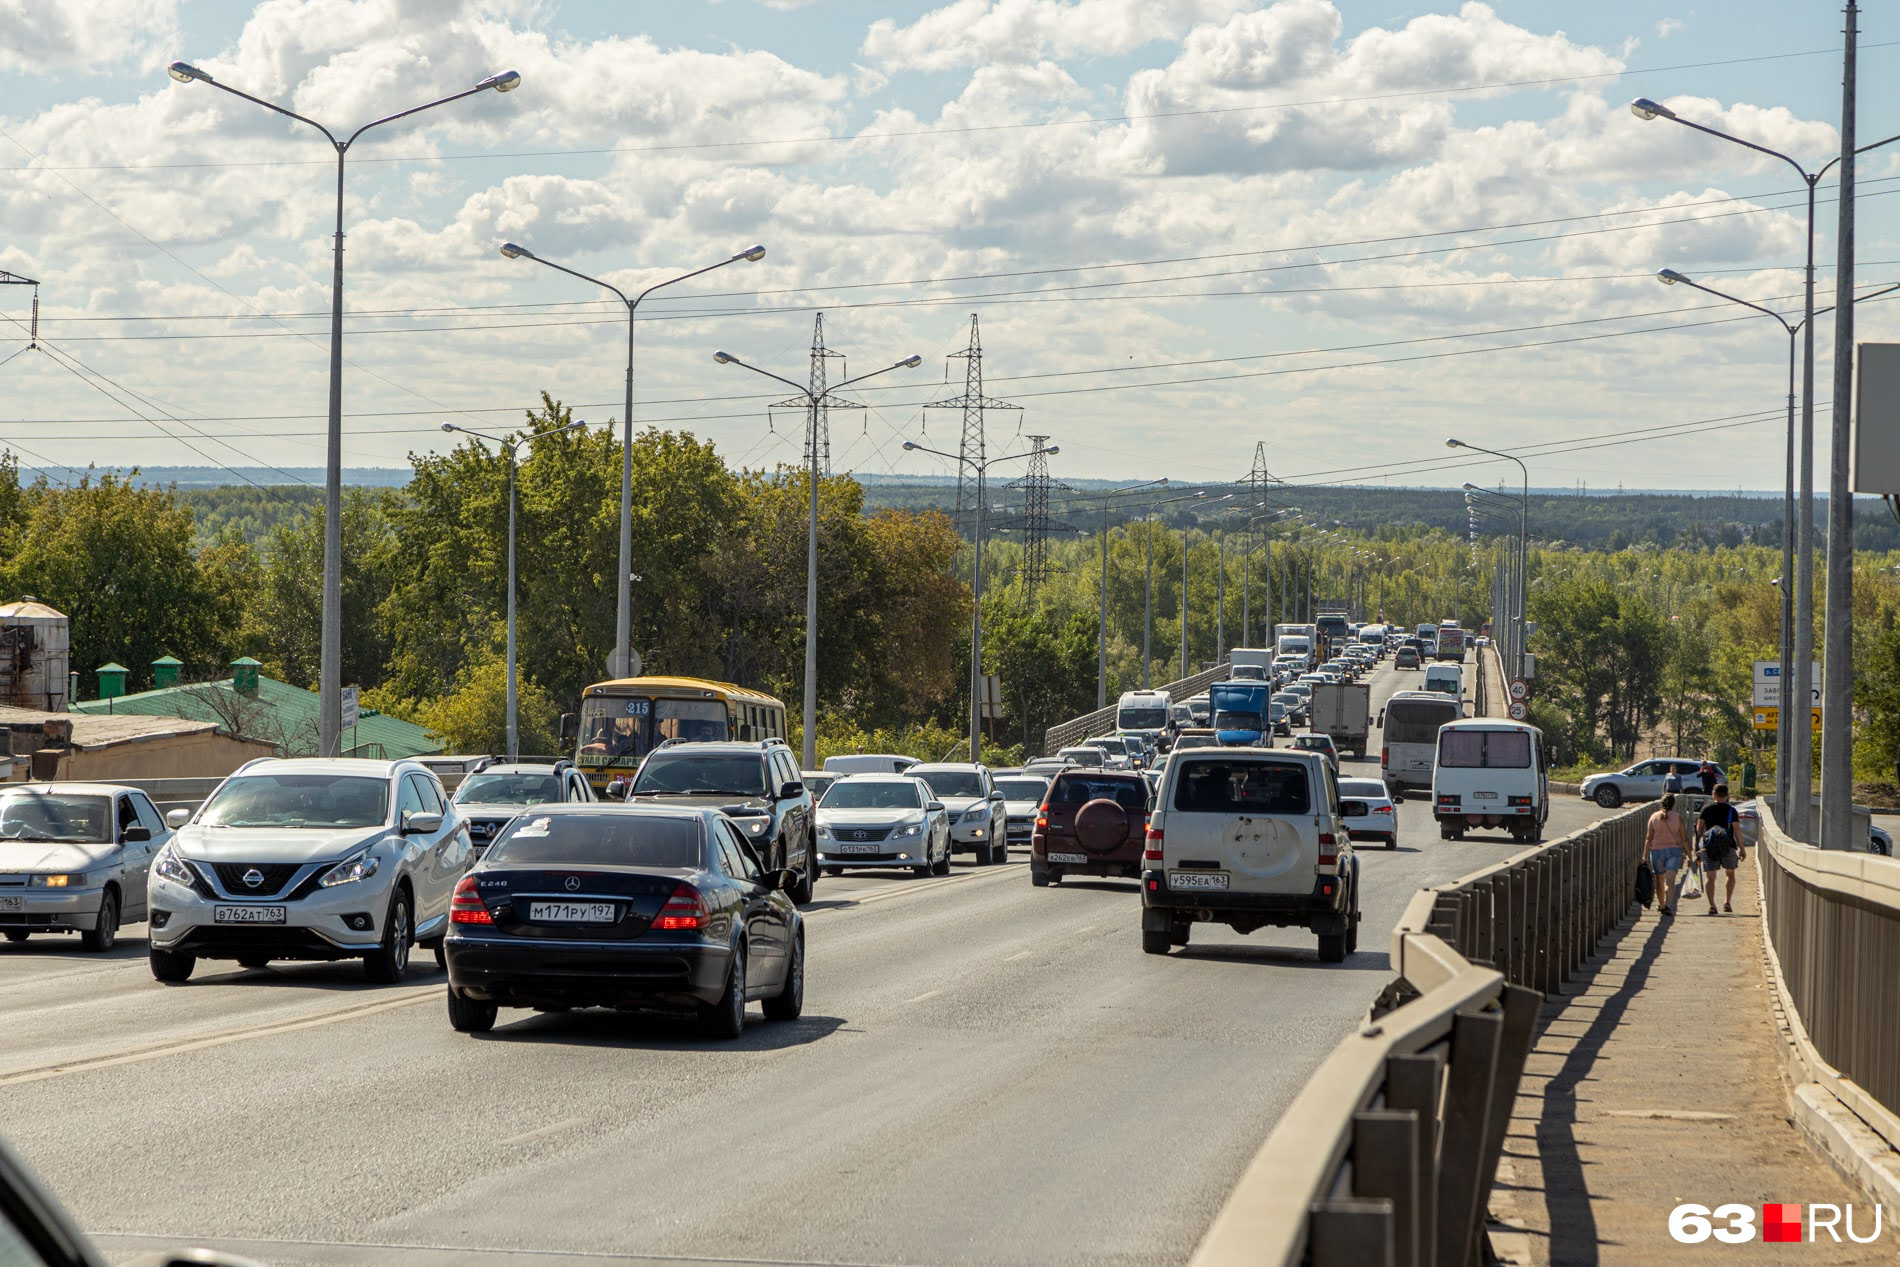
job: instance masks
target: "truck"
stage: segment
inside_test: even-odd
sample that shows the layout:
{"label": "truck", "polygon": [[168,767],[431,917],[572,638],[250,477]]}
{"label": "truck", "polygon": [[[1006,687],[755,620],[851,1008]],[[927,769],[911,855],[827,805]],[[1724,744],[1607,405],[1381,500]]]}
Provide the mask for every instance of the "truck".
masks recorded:
{"label": "truck", "polygon": [[1173,731],[1172,700],[1168,692],[1160,690],[1138,690],[1125,693],[1119,698],[1115,727],[1118,733],[1137,736],[1150,748],[1166,747]]}
{"label": "truck", "polygon": [[1212,713],[1212,726],[1220,746],[1271,746],[1269,704],[1272,688],[1269,683],[1257,681],[1229,681],[1211,684],[1209,691]]}
{"label": "truck", "polygon": [[[1230,671],[1236,679],[1240,678],[1270,680],[1276,650],[1269,648],[1256,648],[1234,647],[1227,657]],[[1258,674],[1239,672],[1243,669],[1258,669]]]}
{"label": "truck", "polygon": [[1364,757],[1371,727],[1370,683],[1336,682],[1317,684],[1312,691],[1310,731],[1329,735],[1338,749],[1351,752],[1355,757]]}
{"label": "truck", "polygon": [[1322,600],[1318,603],[1315,623],[1317,636],[1315,644],[1317,649],[1331,655],[1351,637],[1350,607],[1342,602]]}
{"label": "truck", "polygon": [[1275,652],[1277,656],[1298,656],[1302,658],[1303,671],[1311,669],[1316,662],[1313,636],[1305,633],[1289,633],[1276,638]]}
{"label": "truck", "polygon": [[1438,660],[1449,660],[1462,662],[1465,658],[1465,631],[1455,624],[1441,624],[1438,629],[1434,658]]}

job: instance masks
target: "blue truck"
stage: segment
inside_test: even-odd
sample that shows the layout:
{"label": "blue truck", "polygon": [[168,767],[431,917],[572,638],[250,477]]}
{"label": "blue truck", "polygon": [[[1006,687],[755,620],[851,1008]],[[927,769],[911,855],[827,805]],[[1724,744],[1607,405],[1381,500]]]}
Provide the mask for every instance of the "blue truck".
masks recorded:
{"label": "blue truck", "polygon": [[1271,746],[1270,711],[1271,683],[1257,681],[1228,681],[1212,684],[1209,688],[1212,727],[1216,732],[1216,741],[1223,746]]}

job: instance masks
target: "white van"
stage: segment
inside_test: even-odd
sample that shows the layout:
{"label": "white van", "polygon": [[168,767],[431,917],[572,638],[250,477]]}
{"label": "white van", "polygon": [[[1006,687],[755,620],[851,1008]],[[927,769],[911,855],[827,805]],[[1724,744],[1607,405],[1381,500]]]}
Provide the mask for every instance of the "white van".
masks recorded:
{"label": "white van", "polygon": [[1433,663],[1425,669],[1421,689],[1426,692],[1437,692],[1461,699],[1463,695],[1463,675],[1462,666],[1456,663]]}
{"label": "white van", "polygon": [[892,754],[864,754],[860,753],[827,757],[823,763],[823,771],[842,775],[872,773],[877,774],[900,774],[920,763],[918,758]]}
{"label": "white van", "polygon": [[1541,841],[1549,810],[1546,762],[1541,731],[1532,725],[1496,719],[1473,719],[1449,723],[1439,728],[1432,791],[1433,811],[1444,840],[1462,840],[1467,831],[1482,828],[1505,831],[1522,843]]}
{"label": "white van", "polygon": [[1460,721],[1462,710],[1457,699],[1438,692],[1406,691],[1395,693],[1388,701],[1379,723],[1383,729],[1381,756],[1382,774],[1389,786],[1430,787],[1436,758],[1438,730],[1443,724]]}

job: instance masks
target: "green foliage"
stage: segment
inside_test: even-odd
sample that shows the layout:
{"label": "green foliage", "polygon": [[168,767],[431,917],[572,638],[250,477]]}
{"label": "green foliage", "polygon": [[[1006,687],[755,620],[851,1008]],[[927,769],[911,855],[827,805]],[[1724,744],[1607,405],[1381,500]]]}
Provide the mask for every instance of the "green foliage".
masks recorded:
{"label": "green foliage", "polygon": [[[245,632],[256,648],[245,650],[264,663],[267,674],[314,690],[320,677],[324,518],[320,502],[303,510],[301,520],[280,522],[269,534],[261,562],[254,572]],[[374,685],[384,680],[391,641],[377,615],[391,588],[393,536],[386,509],[390,496],[385,490],[344,489],[341,597],[343,611],[341,677],[343,684]],[[238,547],[227,537],[215,550],[233,550]]]}
{"label": "green foliage", "polygon": [[[411,718],[443,737],[449,752],[473,754],[506,752],[506,664],[504,655],[488,655],[462,668],[448,693],[416,710]],[[544,755],[557,753],[560,710],[551,695],[518,668],[517,677],[518,751],[523,754]]]}

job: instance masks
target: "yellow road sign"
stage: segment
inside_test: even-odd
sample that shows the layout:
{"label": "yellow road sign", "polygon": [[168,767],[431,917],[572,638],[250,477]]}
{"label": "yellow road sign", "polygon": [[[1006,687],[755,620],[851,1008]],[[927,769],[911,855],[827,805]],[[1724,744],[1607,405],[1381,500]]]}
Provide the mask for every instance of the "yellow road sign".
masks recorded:
{"label": "yellow road sign", "polygon": [[[1778,726],[1779,707],[1771,706],[1753,707],[1753,727],[1757,730],[1775,730]],[[1811,725],[1814,730],[1819,730],[1821,726],[1821,709],[1815,706],[1812,711]]]}

